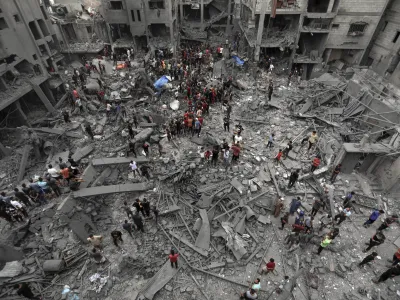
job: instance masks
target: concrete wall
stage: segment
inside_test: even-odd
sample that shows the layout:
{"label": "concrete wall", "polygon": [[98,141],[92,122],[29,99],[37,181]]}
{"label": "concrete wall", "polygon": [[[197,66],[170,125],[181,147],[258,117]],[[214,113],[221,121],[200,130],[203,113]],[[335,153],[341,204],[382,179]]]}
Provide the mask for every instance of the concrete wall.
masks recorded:
{"label": "concrete wall", "polygon": [[[15,54],[25,59],[33,64],[37,64],[39,62],[34,60],[33,56],[35,53],[38,57],[37,49],[35,44],[45,45],[49,51],[48,42],[53,40],[51,36],[54,33],[53,28],[48,26],[49,36],[34,41],[31,36],[31,32],[28,26],[29,22],[35,21],[38,31],[43,35],[44,34],[38,25],[37,20],[43,20],[44,24],[48,24],[41,10],[37,0],[16,0],[22,12],[20,12],[14,2],[9,0],[0,0],[0,4],[2,11],[0,17],[3,17],[8,26],[9,27],[0,31],[0,44],[3,45],[3,54],[8,55]],[[16,22],[13,15],[18,15],[20,22]],[[24,22],[25,19],[26,25]]]}
{"label": "concrete wall", "polygon": [[[393,40],[400,28],[400,0],[394,0],[388,8],[381,21],[379,34],[377,34],[376,38],[369,54],[369,58],[374,59],[371,67],[374,71],[383,76],[390,82],[396,85],[400,86],[400,68],[398,64],[392,74],[386,73],[388,69],[394,61],[396,53],[399,53],[400,49],[400,37],[395,44]],[[385,22],[387,23],[385,27]]]}
{"label": "concrete wall", "polygon": [[400,176],[400,157],[393,161],[393,159],[389,157],[383,159],[373,172],[373,174],[377,177],[381,184],[383,189],[386,191],[395,192],[399,192],[400,188],[399,184],[398,184]]}
{"label": "concrete wall", "polygon": [[[337,15],[334,19],[332,23],[335,24],[339,24],[339,28],[332,30],[329,34],[326,45],[326,48],[356,49],[365,49],[368,45],[371,39],[376,27],[379,22],[380,18],[379,16],[357,16]],[[361,36],[348,36],[348,32],[351,24],[356,22],[364,22],[368,23],[363,35]]]}
{"label": "concrete wall", "polygon": [[[277,14],[282,13],[298,12],[305,11],[307,10],[307,6],[308,0],[297,0],[296,3],[296,7],[290,8],[283,8],[277,9]],[[267,7],[267,12],[271,12],[271,7],[272,1],[270,0],[257,0],[256,5],[256,13],[260,13],[261,11],[262,2],[266,1],[268,2]],[[253,1],[249,0],[247,1],[242,1],[247,3],[248,6],[252,6]]]}
{"label": "concrete wall", "polygon": [[341,0],[339,6],[338,13],[346,13],[350,12],[363,13],[371,12],[369,13],[377,13],[382,12],[388,0]]}

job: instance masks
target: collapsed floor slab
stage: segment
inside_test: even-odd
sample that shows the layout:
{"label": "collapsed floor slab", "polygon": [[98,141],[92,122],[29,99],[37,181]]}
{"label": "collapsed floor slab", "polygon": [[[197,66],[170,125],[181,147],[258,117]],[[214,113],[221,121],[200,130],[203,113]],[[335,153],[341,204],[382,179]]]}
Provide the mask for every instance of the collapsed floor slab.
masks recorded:
{"label": "collapsed floor slab", "polygon": [[75,192],[73,192],[73,198],[86,197],[101,195],[104,195],[116,193],[135,192],[143,192],[148,190],[152,188],[152,185],[147,184],[143,183],[137,183],[133,184],[126,184],[114,185],[94,187],[89,188],[85,188]]}
{"label": "collapsed floor slab", "polygon": [[113,165],[124,164],[129,165],[130,161],[134,161],[139,164],[141,163],[145,163],[150,162],[148,158],[139,156],[140,157],[125,157],[105,158],[97,158],[92,160],[92,165],[95,166]]}

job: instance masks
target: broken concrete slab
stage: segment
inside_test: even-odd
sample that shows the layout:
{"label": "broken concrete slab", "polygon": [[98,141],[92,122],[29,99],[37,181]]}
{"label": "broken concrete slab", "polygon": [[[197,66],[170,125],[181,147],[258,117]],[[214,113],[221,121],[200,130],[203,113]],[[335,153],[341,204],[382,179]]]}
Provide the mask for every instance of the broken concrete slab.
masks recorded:
{"label": "broken concrete slab", "polygon": [[114,185],[104,186],[92,187],[79,190],[80,191],[73,192],[73,198],[86,197],[101,195],[104,195],[116,193],[135,192],[141,192],[146,191],[152,188],[152,184],[139,183],[135,183],[133,184],[126,184]]}
{"label": "broken concrete slab", "polygon": [[40,127],[42,128],[32,128],[32,130],[39,132],[47,133],[52,134],[62,135],[64,134],[69,137],[76,138],[83,138],[83,135],[78,133],[68,132],[62,129],[50,128],[44,127]]}
{"label": "broken concrete slab", "polygon": [[81,177],[83,180],[80,185],[80,188],[87,188],[94,180],[97,174],[97,172],[94,167],[90,164],[89,164],[83,172]]}
{"label": "broken concrete slab", "polygon": [[210,246],[210,225],[207,213],[208,212],[204,209],[200,209],[199,211],[202,222],[200,230],[195,243],[195,246],[201,248],[205,250],[208,250]]}
{"label": "broken concrete slab", "polygon": [[134,161],[138,164],[145,163],[149,162],[149,159],[143,156],[138,156],[140,157],[123,157],[103,158],[98,158],[92,159],[92,165],[98,167],[96,166],[112,165],[125,164],[129,166],[130,161]]}
{"label": "broken concrete slab", "polygon": [[176,205],[170,205],[168,209],[160,212],[159,215],[161,216],[165,215],[179,211],[180,211],[181,207],[180,207]]}
{"label": "broken concrete slab", "polygon": [[83,158],[90,154],[94,149],[94,146],[92,145],[88,145],[84,147],[76,150],[76,152],[72,155],[72,159],[73,159],[77,162],[78,162]]}
{"label": "broken concrete slab", "polygon": [[171,235],[189,247],[203,256],[207,257],[208,255],[208,251],[205,250],[196,246],[191,243],[185,238],[178,234],[174,232],[170,231],[169,234]]}
{"label": "broken concrete slab", "polygon": [[138,126],[142,128],[150,128],[158,126],[158,124],[154,123],[141,122]]}
{"label": "broken concrete slab", "polygon": [[9,262],[22,260],[24,256],[24,254],[20,251],[15,248],[8,245],[2,244],[0,244],[0,262]]}
{"label": "broken concrete slab", "polygon": [[299,181],[310,178],[313,176],[316,176],[321,175],[328,171],[329,170],[329,166],[325,166],[321,168],[316,170],[313,172],[307,173],[299,177]]}
{"label": "broken concrete slab", "polygon": [[109,167],[105,168],[107,169],[104,169],[97,179],[95,179],[92,185],[92,187],[99,186],[101,186],[106,178],[107,178],[111,175],[112,171],[113,170]]}
{"label": "broken concrete slab", "polygon": [[64,267],[64,260],[45,260],[42,266],[43,271],[46,272],[60,272]]}
{"label": "broken concrete slab", "polygon": [[231,182],[230,183],[239,193],[240,194],[242,195],[244,192],[245,191],[245,187],[241,184],[237,178],[233,178]]}
{"label": "broken concrete slab", "polygon": [[[152,300],[157,292],[163,288],[178,272],[180,270],[176,268],[171,268],[171,264],[170,264],[169,260],[167,260],[162,267],[147,283],[141,291],[140,294],[144,296],[147,300]],[[131,298],[134,299],[136,298]]]}
{"label": "broken concrete slab", "polygon": [[132,138],[132,142],[136,143],[139,142],[143,142],[147,140],[153,133],[153,128],[145,128],[145,129],[141,131],[137,134],[135,136],[133,140]]}

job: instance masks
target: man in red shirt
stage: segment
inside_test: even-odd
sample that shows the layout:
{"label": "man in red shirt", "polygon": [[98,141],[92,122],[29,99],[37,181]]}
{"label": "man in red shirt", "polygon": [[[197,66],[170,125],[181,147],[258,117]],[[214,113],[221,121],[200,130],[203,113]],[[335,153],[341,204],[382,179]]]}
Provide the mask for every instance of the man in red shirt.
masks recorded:
{"label": "man in red shirt", "polygon": [[238,143],[233,145],[232,144],[231,149],[233,154],[232,157],[232,161],[237,161],[239,157],[240,152],[241,150]]}
{"label": "man in red shirt", "polygon": [[283,155],[281,148],[275,158],[275,159],[279,164],[280,159],[281,161],[282,153]]}
{"label": "man in red shirt", "polygon": [[270,260],[262,270],[262,271],[267,273],[268,274],[269,272],[273,272],[275,269],[275,263],[273,258],[270,259]]}
{"label": "man in red shirt", "polygon": [[393,266],[397,265],[400,261],[400,247],[395,254],[393,256],[393,261],[392,266]]}
{"label": "man in red shirt", "polygon": [[321,158],[319,155],[313,159],[311,168],[311,172],[313,172],[317,169],[321,162],[320,159]]}
{"label": "man in red shirt", "polygon": [[177,269],[178,269],[178,261],[179,253],[177,253],[175,254],[174,250],[171,249],[170,256],[169,254],[169,259],[171,263],[171,267],[174,267],[174,263]]}

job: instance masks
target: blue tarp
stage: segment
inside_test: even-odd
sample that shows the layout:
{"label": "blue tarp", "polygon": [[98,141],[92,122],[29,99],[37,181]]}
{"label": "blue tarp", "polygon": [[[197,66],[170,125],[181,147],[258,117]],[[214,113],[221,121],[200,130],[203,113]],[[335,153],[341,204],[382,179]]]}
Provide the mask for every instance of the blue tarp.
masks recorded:
{"label": "blue tarp", "polygon": [[169,81],[166,75],[163,76],[157,80],[154,84],[154,86],[156,89],[160,89]]}
{"label": "blue tarp", "polygon": [[235,55],[231,57],[235,60],[235,61],[237,65],[243,65],[244,63],[244,61],[239,58],[239,57]]}

